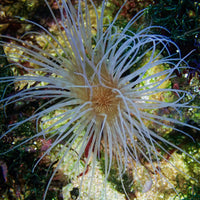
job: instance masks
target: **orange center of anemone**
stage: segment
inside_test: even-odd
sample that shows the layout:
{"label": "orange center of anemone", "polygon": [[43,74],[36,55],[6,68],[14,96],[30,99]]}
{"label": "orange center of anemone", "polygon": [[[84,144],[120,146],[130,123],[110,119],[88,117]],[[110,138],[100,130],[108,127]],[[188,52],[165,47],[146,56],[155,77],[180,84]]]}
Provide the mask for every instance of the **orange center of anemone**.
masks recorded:
{"label": "orange center of anemone", "polygon": [[100,86],[98,87],[93,88],[92,95],[92,100],[91,98],[92,104],[92,108],[93,106],[94,111],[97,115],[102,114],[104,114],[108,116],[109,117],[116,114],[117,112],[119,102],[119,98],[117,97],[117,93],[112,91],[112,89]]}
{"label": "orange center of anemone", "polygon": [[[93,114],[101,118],[106,116],[107,120],[111,120],[117,115],[118,111],[118,105],[119,107],[122,101],[117,91],[113,90],[117,87],[117,83],[115,83],[108,73],[104,68],[101,73],[101,78],[102,76],[101,84],[97,77],[93,76],[94,72],[87,70],[88,77],[94,77],[90,83],[92,87],[80,88],[79,87],[71,89],[71,92],[73,92],[75,98],[82,99],[84,103],[85,102],[91,102],[91,104],[87,106],[93,109],[92,110]],[[72,75],[74,84],[79,85],[85,86],[85,80],[82,75],[81,77],[79,74]]]}

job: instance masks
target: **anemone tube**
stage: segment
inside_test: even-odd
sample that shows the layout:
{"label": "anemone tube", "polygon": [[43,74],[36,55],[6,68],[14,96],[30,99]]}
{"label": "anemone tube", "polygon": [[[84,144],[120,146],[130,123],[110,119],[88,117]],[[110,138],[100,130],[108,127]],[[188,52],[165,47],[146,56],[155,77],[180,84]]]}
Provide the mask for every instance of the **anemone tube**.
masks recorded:
{"label": "anemone tube", "polygon": [[[53,143],[38,161],[35,166],[60,143],[66,141],[57,156],[62,152],[62,157],[48,184],[44,196],[44,200],[52,179],[61,163],[73,147],[77,152],[76,163],[71,173],[75,172],[79,173],[79,162],[83,156],[85,160],[85,166],[82,172],[81,187],[89,164],[93,175],[101,152],[105,158],[105,175],[104,188],[106,184],[113,162],[117,163],[119,175],[123,186],[122,176],[129,165],[133,169],[135,178],[137,175],[137,169],[141,164],[141,155],[151,165],[152,171],[165,178],[161,171],[161,159],[169,161],[158,151],[158,147],[169,154],[161,144],[167,144],[191,157],[189,154],[174,144],[166,140],[147,126],[147,122],[177,131],[190,137],[187,133],[173,125],[185,126],[199,130],[198,128],[168,116],[160,116],[151,111],[171,108],[174,111],[181,115],[181,108],[191,108],[190,103],[194,97],[187,91],[162,86],[168,81],[172,81],[176,77],[175,72],[189,67],[181,56],[178,46],[166,37],[161,35],[153,34],[152,30],[159,27],[149,26],[135,33],[130,30],[131,26],[145,13],[142,11],[132,18],[122,30],[115,26],[120,10],[111,23],[106,25],[104,13],[107,4],[103,0],[100,14],[92,1],[88,2],[79,0],[76,9],[71,2],[60,1],[56,0],[60,13],[60,20],[57,19],[47,1],[45,0],[53,18],[60,39],[48,30],[40,25],[26,19],[26,21],[40,28],[41,32],[30,31],[19,39],[4,35],[0,35],[4,40],[0,41],[1,46],[8,47],[17,51],[9,53],[9,58],[19,60],[9,66],[23,69],[27,74],[20,76],[1,77],[0,82],[8,85],[26,83],[30,86],[15,94],[1,99],[4,110],[8,106],[17,102],[31,98],[39,100],[45,98],[51,99],[45,104],[41,106],[34,114],[22,121],[14,123],[7,132],[3,133],[1,139],[26,122],[36,120],[37,134],[19,143],[21,145],[35,138],[42,137],[48,139],[53,138]],[[23,39],[27,35],[41,36],[54,53],[48,51]],[[151,99],[152,95],[169,94],[175,94],[176,98],[168,101],[164,99]],[[96,19],[96,28],[91,22],[91,16],[89,10],[89,3],[95,13]],[[146,75],[148,71],[164,65],[169,67],[159,67],[163,69],[150,75]],[[174,54],[170,52],[169,46],[176,48],[178,53]],[[144,59],[147,61],[138,68],[134,67]],[[150,189],[152,181],[149,175],[148,187],[144,191]],[[23,65],[24,60],[38,67]],[[43,119],[51,113],[55,113],[51,119]],[[5,39],[13,40],[8,44]],[[190,100],[185,100],[187,96],[191,96]],[[94,178],[90,178],[91,186]],[[51,121],[49,126],[44,125]],[[12,150],[20,146],[16,145]]]}

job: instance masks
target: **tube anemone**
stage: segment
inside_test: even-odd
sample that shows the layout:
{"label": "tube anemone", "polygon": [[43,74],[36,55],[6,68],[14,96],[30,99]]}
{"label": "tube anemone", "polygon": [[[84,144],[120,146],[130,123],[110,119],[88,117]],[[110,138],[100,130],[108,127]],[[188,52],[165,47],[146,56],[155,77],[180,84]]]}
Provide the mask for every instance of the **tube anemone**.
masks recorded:
{"label": "tube anemone", "polygon": [[[4,138],[8,134],[26,122],[36,120],[37,133],[19,144],[15,148],[35,138],[42,137],[53,140],[52,144],[38,161],[35,166],[40,162],[42,158],[53,150],[58,144],[63,144],[61,151],[63,155],[47,186],[44,199],[52,179],[65,157],[67,157],[72,148],[77,152],[76,164],[70,173],[80,174],[79,163],[83,157],[86,165],[82,171],[81,186],[86,175],[87,166],[91,166],[92,175],[102,153],[105,160],[104,164],[105,172],[105,188],[113,163],[117,163],[117,169],[124,189],[122,177],[128,167],[134,171],[135,179],[138,175],[137,168],[142,165],[141,158],[150,164],[152,172],[165,178],[161,171],[161,160],[165,160],[174,166],[171,162],[164,157],[160,150],[168,154],[164,144],[177,149],[191,157],[189,154],[171,142],[165,139],[148,125],[153,124],[156,128],[164,127],[170,131],[174,130],[188,136],[190,135],[174,125],[186,126],[200,131],[200,129],[174,118],[169,114],[160,115],[157,111],[167,110],[180,114],[183,108],[193,108],[190,104],[194,97],[189,92],[179,89],[172,89],[171,84],[176,76],[174,71],[180,71],[188,67],[186,62],[181,57],[179,48],[169,39],[161,35],[151,34],[153,28],[161,28],[150,26],[135,33],[131,31],[131,26],[143,15],[143,11],[139,12],[121,31],[115,25],[120,9],[111,24],[104,24],[105,1],[102,2],[101,13],[99,17],[97,9],[92,1],[88,2],[79,0],[76,10],[70,1],[56,1],[60,12],[60,20],[57,19],[47,1],[45,0],[54,20],[57,31],[55,35],[40,25],[30,21],[26,21],[39,27],[43,32],[29,32],[24,35],[34,35],[41,38],[48,45],[47,49],[27,41],[23,37],[19,39],[1,35],[2,38],[12,40],[12,44],[0,40],[0,45],[15,50],[8,54],[8,58],[18,60],[13,64],[27,73],[21,76],[1,77],[0,82],[14,85],[27,84],[24,88],[14,95],[3,98],[0,102],[4,104],[4,108],[19,101],[30,99],[49,99],[46,103],[36,110],[33,114],[22,121],[14,123],[7,132],[3,133],[0,138]],[[144,185],[143,192],[150,190],[152,183],[150,174],[148,180]],[[93,9],[96,16],[96,25],[92,24],[89,9]],[[170,52],[169,46],[177,49],[176,54]],[[91,186],[94,178],[89,178]],[[53,113],[51,118],[44,118]],[[29,65],[23,64],[28,62]]]}

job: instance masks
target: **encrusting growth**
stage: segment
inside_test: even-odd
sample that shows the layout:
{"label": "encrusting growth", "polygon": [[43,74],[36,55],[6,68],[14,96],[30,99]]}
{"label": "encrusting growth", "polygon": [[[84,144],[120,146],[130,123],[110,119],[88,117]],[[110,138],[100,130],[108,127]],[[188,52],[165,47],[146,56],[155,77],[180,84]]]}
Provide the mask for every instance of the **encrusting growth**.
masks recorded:
{"label": "encrusting growth", "polygon": [[[182,70],[188,67],[181,55],[178,47],[166,37],[152,33],[153,28],[162,28],[150,26],[135,33],[130,30],[131,26],[143,15],[144,11],[139,12],[121,31],[114,25],[121,10],[110,24],[104,24],[104,11],[106,7],[106,2],[102,1],[101,13],[99,17],[97,9],[92,1],[78,1],[75,8],[70,1],[56,0],[60,13],[60,19],[56,18],[47,0],[45,0],[50,10],[56,26],[56,34],[52,33],[34,22],[28,21],[40,28],[42,32],[29,32],[24,35],[34,35],[42,38],[48,46],[47,50],[23,39],[23,37],[19,39],[1,34],[2,39],[8,39],[14,41],[10,43],[0,40],[0,45],[15,51],[7,52],[9,59],[17,59],[15,66],[24,70],[26,74],[19,76],[1,77],[0,82],[19,85],[25,82],[28,86],[12,96],[6,97],[0,101],[6,107],[17,102],[31,98],[39,100],[45,98],[50,99],[34,113],[22,121],[12,124],[9,130],[1,135],[1,139],[26,122],[36,120],[37,134],[22,142],[21,145],[37,137],[52,138],[53,143],[36,164],[55,147],[65,141],[61,151],[57,156],[63,154],[55,171],[59,168],[64,158],[70,153],[71,149],[75,149],[77,153],[76,164],[70,173],[80,173],[79,163],[83,156],[86,164],[82,170],[82,180],[83,180],[90,164],[93,176],[100,152],[104,154],[105,162],[105,188],[113,162],[117,163],[119,176],[123,185],[122,175],[129,166],[133,169],[135,178],[137,175],[137,169],[141,164],[141,157],[149,163],[152,171],[164,178],[161,171],[161,159],[168,161],[163,155],[160,150],[167,153],[163,144],[169,145],[183,152],[188,156],[190,155],[174,144],[166,140],[153,130],[148,128],[148,124],[153,124],[157,127],[163,126],[170,130],[174,130],[189,136],[186,132],[177,128],[173,125],[180,125],[195,129],[199,131],[200,129],[166,115],[159,116],[153,111],[172,108],[170,109],[178,113],[183,108],[195,108],[188,104],[195,98],[188,92],[183,90],[170,88],[172,81],[176,76],[174,72]],[[96,19],[96,25],[91,24],[90,8],[94,11]],[[153,183],[150,176],[143,191],[148,191]],[[169,51],[168,46],[176,48],[178,53],[174,54]],[[47,191],[53,176],[56,172],[54,172],[47,186]],[[93,179],[88,178],[91,186]],[[25,66],[24,61],[31,64]],[[47,120],[45,116],[53,116]]]}

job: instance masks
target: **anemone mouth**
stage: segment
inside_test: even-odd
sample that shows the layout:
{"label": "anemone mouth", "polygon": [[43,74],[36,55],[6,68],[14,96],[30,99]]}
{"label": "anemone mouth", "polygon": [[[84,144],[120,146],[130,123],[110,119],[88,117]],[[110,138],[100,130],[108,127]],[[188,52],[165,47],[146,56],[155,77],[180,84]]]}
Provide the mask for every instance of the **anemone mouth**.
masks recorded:
{"label": "anemone mouth", "polygon": [[[85,65],[84,70],[81,70],[81,72],[72,72],[72,76],[70,77],[74,76],[72,82],[74,86],[71,90],[75,99],[79,99],[84,103],[88,102],[88,106],[92,109],[92,114],[95,118],[96,117],[104,118],[106,115],[106,119],[109,120],[114,119],[117,115],[118,109],[120,105],[121,108],[122,101],[117,91],[119,90],[118,83],[117,81],[113,80],[112,74],[111,76],[106,68],[106,66],[104,62],[100,70],[95,70],[90,66]],[[94,66],[96,66],[95,64],[94,62]]]}
{"label": "anemone mouth", "polygon": [[115,115],[116,117],[118,105],[120,104],[120,98],[118,97],[116,92],[111,88],[104,87],[102,86],[97,86],[99,87],[94,87],[92,90],[92,96],[91,100],[92,104],[92,107],[94,111],[97,116],[104,115],[106,115],[108,119],[112,119]]}

